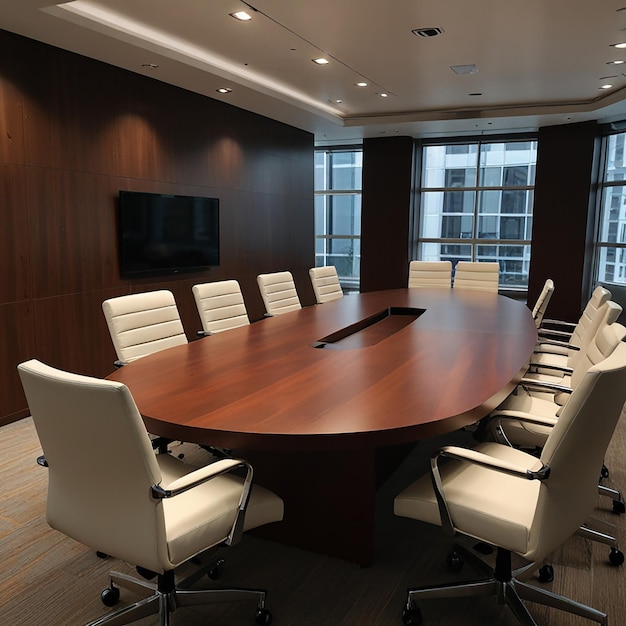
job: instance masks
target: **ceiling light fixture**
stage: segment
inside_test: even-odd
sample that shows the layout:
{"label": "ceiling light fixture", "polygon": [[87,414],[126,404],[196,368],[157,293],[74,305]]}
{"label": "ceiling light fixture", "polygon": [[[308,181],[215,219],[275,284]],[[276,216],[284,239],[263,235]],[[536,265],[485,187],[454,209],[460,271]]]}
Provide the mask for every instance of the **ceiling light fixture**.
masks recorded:
{"label": "ceiling light fixture", "polygon": [[621,43],[611,44],[611,47],[616,47],[614,48],[622,49],[626,48],[626,42],[619,42]]}
{"label": "ceiling light fixture", "polygon": [[216,89],[217,92],[223,94],[231,93],[232,91],[232,89],[223,87],[224,88],[220,88]]}
{"label": "ceiling light fixture", "polygon": [[410,31],[415,35],[421,37],[428,38],[437,36],[443,33],[445,29],[438,27],[429,27],[425,28],[417,28]]}
{"label": "ceiling light fixture", "polygon": [[140,66],[142,67],[150,69],[155,69],[159,67],[157,64],[151,63],[144,63]]}
{"label": "ceiling light fixture", "polygon": [[252,19],[251,15],[244,11],[237,11],[235,12],[229,14],[229,15],[234,18],[240,21],[248,21]]}
{"label": "ceiling light fixture", "polygon": [[359,87],[366,87],[369,85],[365,82],[358,82],[354,84]]}
{"label": "ceiling light fixture", "polygon": [[615,60],[607,62],[608,65],[618,65],[623,64],[626,62],[623,60]]}
{"label": "ceiling light fixture", "polygon": [[479,73],[479,69],[477,65],[473,64],[467,64],[465,65],[459,65],[451,66],[450,68],[455,74],[462,75],[470,75]]}
{"label": "ceiling light fixture", "polygon": [[383,92],[379,93],[377,95],[382,98],[387,98],[388,96],[388,94]]}
{"label": "ceiling light fixture", "polygon": [[322,57],[318,58],[312,59],[313,62],[319,65],[325,65],[329,63],[329,61],[325,58]]}
{"label": "ceiling light fixture", "polygon": [[602,85],[598,88],[604,90],[612,88],[614,86],[611,84],[606,84]]}

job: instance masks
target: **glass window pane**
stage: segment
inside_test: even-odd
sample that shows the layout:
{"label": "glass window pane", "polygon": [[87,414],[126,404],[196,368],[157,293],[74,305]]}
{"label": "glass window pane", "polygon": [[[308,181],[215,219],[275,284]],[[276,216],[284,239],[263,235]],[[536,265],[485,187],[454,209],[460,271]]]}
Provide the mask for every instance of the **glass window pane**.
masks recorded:
{"label": "glass window pane", "polygon": [[605,178],[606,181],[617,181],[626,180],[626,164],[625,155],[626,133],[613,134],[607,138],[607,152]]}

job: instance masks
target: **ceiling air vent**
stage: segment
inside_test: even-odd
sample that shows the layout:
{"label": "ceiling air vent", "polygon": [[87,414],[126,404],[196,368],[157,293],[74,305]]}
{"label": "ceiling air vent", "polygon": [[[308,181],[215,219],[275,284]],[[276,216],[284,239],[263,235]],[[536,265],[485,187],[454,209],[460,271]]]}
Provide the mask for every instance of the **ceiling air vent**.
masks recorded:
{"label": "ceiling air vent", "polygon": [[444,32],[444,29],[439,27],[430,27],[428,28],[422,28],[412,29],[412,33],[420,37],[426,37],[426,38],[438,36]]}

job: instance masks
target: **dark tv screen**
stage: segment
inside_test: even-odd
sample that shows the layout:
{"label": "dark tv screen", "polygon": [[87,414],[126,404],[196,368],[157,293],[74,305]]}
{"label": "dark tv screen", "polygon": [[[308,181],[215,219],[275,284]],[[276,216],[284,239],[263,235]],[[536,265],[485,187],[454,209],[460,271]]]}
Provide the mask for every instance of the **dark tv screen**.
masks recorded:
{"label": "dark tv screen", "polygon": [[122,278],[165,275],[205,270],[212,266],[218,266],[220,261],[219,244],[219,199],[176,195],[165,195],[141,192],[119,191],[119,216],[120,270]]}

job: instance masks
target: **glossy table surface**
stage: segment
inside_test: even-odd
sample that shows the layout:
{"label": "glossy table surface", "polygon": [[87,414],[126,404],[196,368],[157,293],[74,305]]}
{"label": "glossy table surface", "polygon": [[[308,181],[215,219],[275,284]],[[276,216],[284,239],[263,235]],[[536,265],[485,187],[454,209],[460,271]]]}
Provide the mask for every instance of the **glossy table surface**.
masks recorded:
{"label": "glossy table surface", "polygon": [[339,300],[259,321],[251,325],[211,336],[145,357],[121,368],[107,378],[127,383],[151,433],[188,441],[232,448],[250,448],[264,450],[336,450],[398,444],[455,430],[482,417],[509,393],[521,374],[536,341],[535,327],[526,304],[486,292],[445,289],[401,289],[345,296]]}

